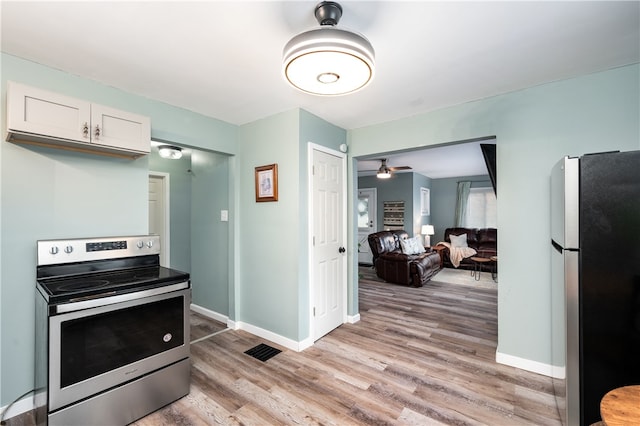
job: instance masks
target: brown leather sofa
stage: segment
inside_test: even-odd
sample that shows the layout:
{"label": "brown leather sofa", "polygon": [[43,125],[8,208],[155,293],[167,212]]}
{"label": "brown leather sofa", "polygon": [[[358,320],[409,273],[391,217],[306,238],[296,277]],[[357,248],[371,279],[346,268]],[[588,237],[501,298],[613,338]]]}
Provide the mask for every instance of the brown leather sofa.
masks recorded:
{"label": "brown leather sofa", "polygon": [[[446,242],[451,243],[450,235],[458,236],[466,233],[468,246],[476,250],[477,254],[474,256],[489,258],[493,256],[497,256],[497,229],[493,228],[484,228],[480,229],[472,228],[446,228],[444,236]],[[450,258],[449,249],[441,250],[444,267],[454,268]],[[474,263],[469,257],[462,260],[458,269],[464,269],[471,270],[475,267]],[[482,265],[483,270],[491,270],[495,273],[497,267],[493,262]]]}
{"label": "brown leather sofa", "polygon": [[388,282],[415,287],[421,287],[442,269],[442,262],[439,254],[429,249],[425,253],[415,254],[406,254],[401,251],[400,240],[410,238],[406,231],[381,231],[369,235],[368,240],[373,258],[373,262],[377,276]]}

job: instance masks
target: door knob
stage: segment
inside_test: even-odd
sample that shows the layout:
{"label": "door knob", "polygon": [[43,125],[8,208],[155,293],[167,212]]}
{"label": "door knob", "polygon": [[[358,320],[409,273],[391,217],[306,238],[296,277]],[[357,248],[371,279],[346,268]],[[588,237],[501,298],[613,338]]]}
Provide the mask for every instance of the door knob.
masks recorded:
{"label": "door knob", "polygon": [[340,247],[338,251],[340,252],[338,253],[342,253],[346,252],[346,249],[344,247]]}

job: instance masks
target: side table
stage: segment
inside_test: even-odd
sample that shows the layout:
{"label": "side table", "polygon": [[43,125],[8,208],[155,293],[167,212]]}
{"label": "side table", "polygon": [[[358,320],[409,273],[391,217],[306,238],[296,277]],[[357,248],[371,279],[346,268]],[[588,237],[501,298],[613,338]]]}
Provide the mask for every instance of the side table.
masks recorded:
{"label": "side table", "polygon": [[497,281],[497,270],[498,256],[496,255],[497,256],[492,256],[489,258],[492,262],[493,260],[492,269],[492,278],[496,283]]}
{"label": "side table", "polygon": [[[480,280],[480,276],[482,269],[482,265],[487,263],[492,262],[492,259],[483,257],[475,256],[474,256],[470,258],[474,263],[474,269],[471,273],[471,274],[477,282],[478,281]],[[493,274],[492,272],[492,276],[493,278]]]}
{"label": "side table", "polygon": [[633,385],[631,386],[626,386],[614,389],[605,394],[601,401],[600,408],[601,418],[607,426],[626,426],[640,423],[640,385]]}
{"label": "side table", "polygon": [[429,247],[432,249],[432,250],[437,252],[440,258],[440,267],[442,270],[443,266],[443,255],[442,253],[445,249],[446,251],[446,246],[438,245],[434,246]]}

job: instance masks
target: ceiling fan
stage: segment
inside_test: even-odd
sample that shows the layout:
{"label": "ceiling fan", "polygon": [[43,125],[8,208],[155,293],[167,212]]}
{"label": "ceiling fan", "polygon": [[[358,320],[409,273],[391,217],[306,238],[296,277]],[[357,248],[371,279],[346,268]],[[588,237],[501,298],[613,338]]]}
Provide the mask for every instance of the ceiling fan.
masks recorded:
{"label": "ceiling fan", "polygon": [[376,176],[382,179],[391,178],[391,172],[402,170],[409,170],[413,169],[409,166],[403,166],[389,167],[386,163],[387,159],[380,159],[382,165],[376,170],[367,170],[370,171],[376,171]]}

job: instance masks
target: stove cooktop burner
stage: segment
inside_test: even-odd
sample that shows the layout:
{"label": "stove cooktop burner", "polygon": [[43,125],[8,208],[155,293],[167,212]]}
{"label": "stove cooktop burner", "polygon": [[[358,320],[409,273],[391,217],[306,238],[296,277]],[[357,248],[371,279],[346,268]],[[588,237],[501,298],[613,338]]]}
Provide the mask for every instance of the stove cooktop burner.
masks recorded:
{"label": "stove cooktop burner", "polygon": [[94,289],[103,287],[109,284],[109,280],[83,280],[79,282],[73,282],[63,285],[58,286],[58,292],[71,292],[84,290],[89,289]]}
{"label": "stove cooktop burner", "polygon": [[50,303],[54,302],[61,303],[88,297],[98,297],[102,294],[126,293],[146,288],[156,287],[189,280],[189,274],[160,266],[149,267],[100,272],[86,273],[70,276],[58,276],[44,277],[38,280],[39,287],[44,290]]}

